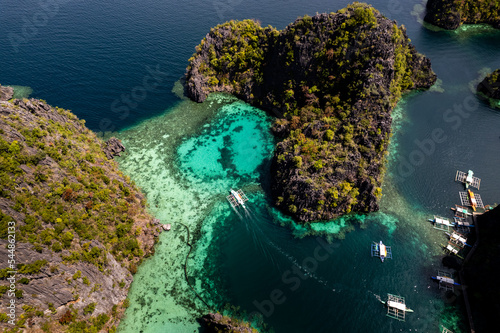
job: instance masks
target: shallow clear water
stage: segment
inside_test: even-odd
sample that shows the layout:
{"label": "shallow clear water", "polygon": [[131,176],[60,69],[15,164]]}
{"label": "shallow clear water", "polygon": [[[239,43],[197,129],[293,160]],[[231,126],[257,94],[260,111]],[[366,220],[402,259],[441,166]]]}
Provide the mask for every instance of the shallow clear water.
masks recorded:
{"label": "shallow clear water", "polygon": [[[140,125],[119,134],[126,147],[132,147],[119,161],[121,168],[130,175],[147,194],[151,210],[164,223],[172,223],[174,230],[162,234],[154,257],[141,266],[130,293],[131,305],[120,327],[124,332],[136,332],[140,330],[155,332],[161,328],[177,332],[188,331],[197,326],[193,319],[204,306],[196,298],[185,281],[183,265],[189,249],[186,244],[188,227],[191,236],[190,241],[196,240],[196,248],[188,263],[192,283],[203,296],[206,290],[214,289],[214,282],[203,278],[206,257],[212,256],[211,240],[217,237],[216,230],[224,217],[230,215],[225,197],[230,187],[250,189],[258,187],[262,171],[269,162],[273,146],[273,139],[270,132],[270,119],[265,113],[229,96],[213,95],[202,105],[187,101],[181,102],[167,114],[144,122]],[[207,302],[213,303],[211,295],[206,295]],[[209,215],[217,212],[215,220]]]}
{"label": "shallow clear water", "polygon": [[[428,92],[410,94],[398,107],[380,213],[352,217],[355,227],[346,219],[306,228],[296,225],[272,209],[265,193],[269,183],[268,160],[272,153],[273,139],[269,132],[270,120],[261,112],[220,94],[200,105],[180,99],[171,89],[182,74],[195,47],[212,26],[232,18],[254,18],[281,29],[300,15],[338,10],[351,1],[282,1],[204,1],[178,2],[158,0],[63,1],[35,31],[28,32],[25,24],[43,11],[36,0],[0,2],[0,83],[32,87],[32,97],[43,98],[52,104],[71,109],[95,131],[116,131],[127,147],[127,153],[120,161],[121,168],[146,192],[152,213],[164,222],[172,222],[173,230],[161,235],[156,254],[140,267],[130,292],[131,303],[119,331],[134,332],[192,332],[199,329],[194,318],[207,310],[185,283],[183,264],[188,251],[186,225],[196,243],[187,265],[192,285],[212,307],[222,310],[228,302],[241,309],[225,308],[228,313],[262,313],[261,320],[278,332],[437,331],[441,323],[458,333],[461,327],[452,304],[429,279],[439,266],[442,255],[439,245],[445,239],[424,221],[433,214],[448,215],[450,206],[458,202],[459,184],[453,181],[456,170],[473,170],[482,180],[480,193],[485,203],[496,203],[500,195],[500,179],[497,174],[500,161],[499,112],[477,98],[471,90],[486,70],[500,67],[500,33],[483,27],[471,26],[452,32],[428,30],[421,25],[423,1],[376,0],[371,3],[388,17],[406,26],[408,34],[418,51],[430,57],[441,84]],[[376,297],[387,293],[405,295],[409,307],[415,310],[404,324],[387,318]],[[242,188],[249,197],[249,216],[232,211],[225,200],[229,187]],[[394,259],[381,263],[370,255],[370,242],[382,240],[393,247]],[[318,245],[317,236],[332,241],[334,251],[314,269],[311,260]],[[278,301],[286,300],[267,317],[272,290],[282,291]],[[16,47],[11,36],[27,33],[25,41]],[[447,137],[439,142],[429,143],[437,129]],[[156,89],[145,89],[145,82],[152,79]],[[300,286],[292,292],[296,282],[299,276]],[[263,312],[254,302],[264,305]]]}

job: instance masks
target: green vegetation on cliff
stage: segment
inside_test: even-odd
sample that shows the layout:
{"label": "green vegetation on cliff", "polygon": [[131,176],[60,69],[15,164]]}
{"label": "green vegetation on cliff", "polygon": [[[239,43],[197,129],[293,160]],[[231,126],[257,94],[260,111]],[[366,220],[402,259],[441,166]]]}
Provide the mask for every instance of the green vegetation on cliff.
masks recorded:
{"label": "green vegetation on cliff", "polygon": [[[217,46],[217,51],[214,44],[210,45],[208,51],[208,63],[202,62],[197,70],[208,79],[208,84],[212,86],[230,86],[236,94],[242,94],[246,85],[250,84],[254,80],[259,83],[262,83],[263,77],[263,69],[264,55],[269,43],[269,38],[271,33],[277,34],[276,30],[270,27],[263,29],[255,21],[249,20],[242,21],[230,21],[210,30],[210,34],[219,39],[222,40],[222,44]],[[196,49],[200,53],[206,40],[205,38]],[[228,33],[232,38],[226,38]],[[224,75],[218,75],[221,73],[227,73]],[[194,61],[194,56],[190,61]]]}
{"label": "green vegetation on cliff", "polygon": [[105,261],[105,252],[99,248],[89,246],[90,240],[99,240],[119,260],[124,259],[135,265],[144,255],[144,250],[139,244],[136,237],[142,231],[134,225],[136,219],[148,219],[144,212],[145,200],[137,200],[137,191],[128,178],[120,173],[115,162],[107,159],[103,151],[103,143],[72,114],[65,110],[58,108],[52,109],[65,121],[55,121],[31,115],[20,114],[15,111],[34,104],[45,109],[47,104],[35,100],[27,101],[15,100],[12,104],[3,102],[2,108],[8,107],[13,111],[8,115],[3,115],[0,124],[0,182],[2,186],[0,197],[2,201],[0,233],[1,238],[7,238],[7,221],[15,220],[17,224],[16,240],[20,242],[29,242],[38,247],[42,245],[54,248],[58,252],[62,249],[68,249],[71,253],[67,260],[83,260],[94,264],[101,268]]}
{"label": "green vegetation on cliff", "polygon": [[[40,100],[18,100],[0,101],[0,244],[4,247],[11,232],[11,222],[15,222],[15,228],[17,273],[23,282],[16,288],[32,291],[23,295],[24,301],[18,304],[29,304],[35,311],[24,311],[25,316],[17,322],[19,327],[25,327],[29,318],[36,316],[36,311],[48,309],[55,314],[56,308],[68,306],[72,301],[81,299],[78,305],[86,309],[70,309],[74,314],[64,320],[66,324],[91,329],[93,322],[78,322],[76,318],[89,317],[96,305],[91,300],[100,300],[100,311],[110,313],[113,299],[125,298],[126,288],[122,292],[118,286],[120,279],[126,279],[129,287],[132,278],[128,270],[133,274],[144,257],[151,252],[155,240],[148,224],[151,218],[145,211],[145,198],[129,179],[118,170],[116,162],[107,158],[104,151],[106,144],[84,126],[84,122],[67,110],[52,107]],[[44,294],[43,279],[52,279],[54,287],[48,294]],[[57,320],[48,318],[52,323],[44,323],[46,330],[57,328]],[[1,267],[0,280],[4,280],[8,275],[5,261]],[[41,290],[41,294],[34,294],[33,290]],[[108,291],[102,288],[110,283]]]}
{"label": "green vegetation on cliff", "polygon": [[484,23],[489,24],[496,28],[500,28],[500,0],[429,0],[427,3],[427,13],[425,17],[425,21],[440,27],[451,30],[458,28],[462,24],[471,24]]}
{"label": "green vegetation on cliff", "polygon": [[335,13],[304,16],[280,31],[271,27],[263,28],[256,22],[248,20],[237,22],[232,21],[213,28],[197,48],[187,69],[187,92],[192,99],[202,102],[210,91],[222,91],[232,93],[246,101],[271,112],[278,117],[273,129],[281,141],[277,144],[273,164],[273,193],[278,207],[302,221],[312,221],[329,219],[355,210],[365,212],[378,210],[377,199],[381,194],[380,186],[383,173],[384,156],[390,137],[391,111],[404,91],[429,87],[436,81],[429,60],[416,52],[405,32],[404,28],[387,19],[369,5],[355,3]]}

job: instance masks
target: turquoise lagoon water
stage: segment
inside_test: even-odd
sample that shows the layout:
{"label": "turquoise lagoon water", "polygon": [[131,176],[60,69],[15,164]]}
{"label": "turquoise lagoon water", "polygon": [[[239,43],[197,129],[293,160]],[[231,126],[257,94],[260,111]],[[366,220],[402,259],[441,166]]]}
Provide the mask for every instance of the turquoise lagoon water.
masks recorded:
{"label": "turquoise lagoon water", "polygon": [[[380,212],[362,216],[354,215],[324,224],[302,227],[276,211],[265,194],[273,142],[269,129],[271,121],[263,112],[225,95],[213,94],[205,104],[183,101],[163,115],[121,132],[119,136],[130,150],[119,161],[122,168],[146,191],[153,213],[165,223],[173,223],[173,230],[162,234],[154,257],[144,263],[137,274],[129,295],[131,304],[120,326],[120,332],[192,332],[197,330],[196,318],[208,311],[219,311],[248,319],[257,326],[271,328],[277,332],[306,332],[357,331],[361,323],[364,329],[383,332],[409,330],[426,332],[436,330],[443,324],[458,331],[463,326],[449,296],[439,293],[429,278],[440,265],[442,236],[434,232],[425,221],[429,213],[406,200],[391,179],[390,171],[385,182]],[[404,295],[415,313],[409,315],[405,324],[387,318],[383,307],[378,301],[388,293]],[[389,160],[396,158],[399,145],[398,130],[407,124],[406,101],[395,110],[394,129],[397,134],[392,141]],[[225,197],[230,187],[243,189],[249,197],[248,210],[232,210]],[[394,259],[383,263],[370,256],[370,243],[381,239],[393,247]],[[188,250],[186,229],[180,222],[189,228],[195,248],[187,263],[190,282],[209,307],[197,298],[185,281],[183,266]],[[322,253],[328,257],[315,264],[311,259],[321,244],[331,250]],[[269,305],[270,294],[277,289],[281,293],[284,303]],[[331,245],[325,245],[326,238]]]}
{"label": "turquoise lagoon water", "polygon": [[[397,107],[380,212],[362,216],[354,215],[324,224],[303,228],[274,210],[266,193],[269,185],[269,158],[272,153],[273,139],[269,132],[270,119],[263,113],[228,96],[216,95],[201,105],[184,100],[170,90],[183,74],[194,48],[211,27],[226,20],[252,18],[281,29],[300,15],[339,10],[351,1],[343,0],[201,1],[178,2],[161,0],[64,1],[30,32],[24,25],[35,17],[42,18],[41,2],[36,0],[6,1],[0,2],[0,82],[5,85],[31,86],[18,91],[72,110],[96,132],[116,131],[127,147],[127,154],[120,159],[120,166],[147,194],[151,212],[164,222],[172,223],[172,231],[161,235],[156,254],[140,267],[130,293],[131,304],[119,328],[123,332],[194,332],[200,330],[195,318],[208,311],[218,310],[251,318],[256,325],[265,324],[276,332],[437,332],[442,324],[456,332],[463,331],[460,299],[443,295],[429,279],[440,265],[444,236],[435,231],[424,221],[433,214],[450,215],[449,207],[458,202],[459,184],[453,182],[455,171],[473,169],[482,180],[480,193],[485,203],[496,203],[500,195],[500,154],[499,111],[477,98],[471,89],[486,69],[500,68],[500,32],[479,26],[465,27],[453,32],[427,29],[422,24],[424,2],[420,0],[400,1],[375,0],[370,2],[385,15],[404,25],[417,50],[429,57],[440,81],[432,91],[410,94]],[[384,297],[388,292],[405,296],[409,307],[415,310],[403,324],[386,317],[377,297]],[[233,212],[224,199],[230,187],[243,189],[249,196],[248,212]],[[382,264],[368,254],[370,242],[382,240],[393,247],[393,259]],[[332,241],[332,252],[315,266],[311,260],[319,243],[317,239]],[[189,249],[185,224],[189,228],[193,250],[187,264],[190,283],[209,305],[198,300],[184,279],[184,262]],[[149,76],[154,77],[157,88],[128,102]],[[435,129],[441,129],[446,136],[444,140],[423,152],[421,143],[430,140]],[[15,35],[25,38],[16,48],[12,41]],[[272,298],[279,301],[271,312],[268,301]],[[407,162],[423,153],[414,164]]]}
{"label": "turquoise lagoon water", "polygon": [[[212,95],[205,105],[183,101],[161,116],[124,131],[119,135],[130,150],[120,161],[121,166],[147,193],[153,213],[165,222],[174,223],[173,232],[163,233],[155,256],[141,267],[130,293],[131,305],[119,329],[125,331],[156,332],[160,331],[191,332],[198,329],[195,318],[210,310],[234,314],[277,332],[354,332],[360,329],[382,332],[411,331],[434,332],[444,325],[457,333],[466,329],[461,314],[460,290],[454,295],[440,293],[429,278],[441,267],[443,235],[434,231],[425,221],[434,213],[447,215],[460,186],[453,183],[454,168],[481,167],[474,163],[479,153],[487,155],[493,145],[466,150],[471,143],[449,123],[429,111],[426,116],[433,118],[434,128],[443,128],[450,140],[436,145],[434,153],[419,166],[428,171],[422,176],[418,167],[409,175],[401,174],[401,162],[411,151],[406,140],[409,132],[420,121],[426,123],[421,106],[429,98],[451,98],[443,88],[424,93],[418,92],[407,95],[394,111],[393,136],[388,156],[388,170],[384,184],[380,212],[361,216],[354,215],[309,227],[300,226],[274,210],[265,193],[269,181],[268,164],[274,141],[269,132],[270,119],[262,112],[228,96]],[[413,311],[404,323],[388,319],[378,300],[388,293],[404,295]],[[250,198],[247,211],[232,211],[225,198],[229,187],[243,188]],[[185,228],[176,222],[187,224],[195,241],[195,249],[188,261],[189,281],[210,307],[198,300],[185,281],[182,267],[188,251]],[[381,263],[369,255],[369,244],[380,239],[392,246],[394,259]],[[480,110],[466,125],[469,132],[486,126],[485,122],[499,117],[478,101],[474,106]],[[314,264],[310,259],[325,238],[330,241],[332,251],[325,260]],[[490,178],[481,193],[487,197],[494,190],[495,178]],[[421,199],[409,196],[423,184],[427,184]],[[270,305],[271,294],[277,291],[281,295],[279,304]],[[476,130],[476,136],[486,141],[492,133]],[[423,143],[432,135],[428,130],[416,137]],[[468,90],[465,86],[453,93],[455,98]],[[455,146],[462,147],[468,153],[463,157]],[[450,155],[459,157],[451,160],[442,157]],[[442,188],[430,182],[442,182]],[[418,148],[414,138],[411,143]]]}

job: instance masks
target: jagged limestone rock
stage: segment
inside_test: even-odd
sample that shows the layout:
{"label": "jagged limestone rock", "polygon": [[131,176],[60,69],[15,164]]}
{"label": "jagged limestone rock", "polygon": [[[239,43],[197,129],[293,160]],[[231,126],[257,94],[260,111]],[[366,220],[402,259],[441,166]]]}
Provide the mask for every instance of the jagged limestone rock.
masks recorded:
{"label": "jagged limestone rock", "polygon": [[272,191],[277,207],[301,221],[306,222],[331,219],[351,211],[368,212],[377,210],[385,156],[391,131],[391,111],[404,91],[429,88],[437,79],[432,71],[429,59],[418,53],[407,36],[404,28],[383,16],[369,5],[356,3],[335,13],[304,16],[280,31],[270,27],[263,28],[256,22],[249,20],[228,22],[212,29],[197,47],[186,72],[186,88],[188,97],[201,103],[210,92],[227,92],[267,111],[278,118],[272,130],[280,140],[276,146],[272,167]]}

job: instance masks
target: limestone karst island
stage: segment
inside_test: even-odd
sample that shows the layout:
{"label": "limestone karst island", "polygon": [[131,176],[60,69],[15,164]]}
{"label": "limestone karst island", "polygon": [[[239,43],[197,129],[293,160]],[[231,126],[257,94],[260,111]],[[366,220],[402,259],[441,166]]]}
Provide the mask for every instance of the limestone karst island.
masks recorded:
{"label": "limestone karst island", "polygon": [[350,2],[337,0],[248,2],[233,0],[179,2],[124,0],[111,1],[4,1],[0,14],[0,332],[138,333],[249,332],[381,332],[404,331],[447,333],[493,332],[499,308],[500,208],[496,207],[500,196],[500,132],[500,0],[435,0]]}

